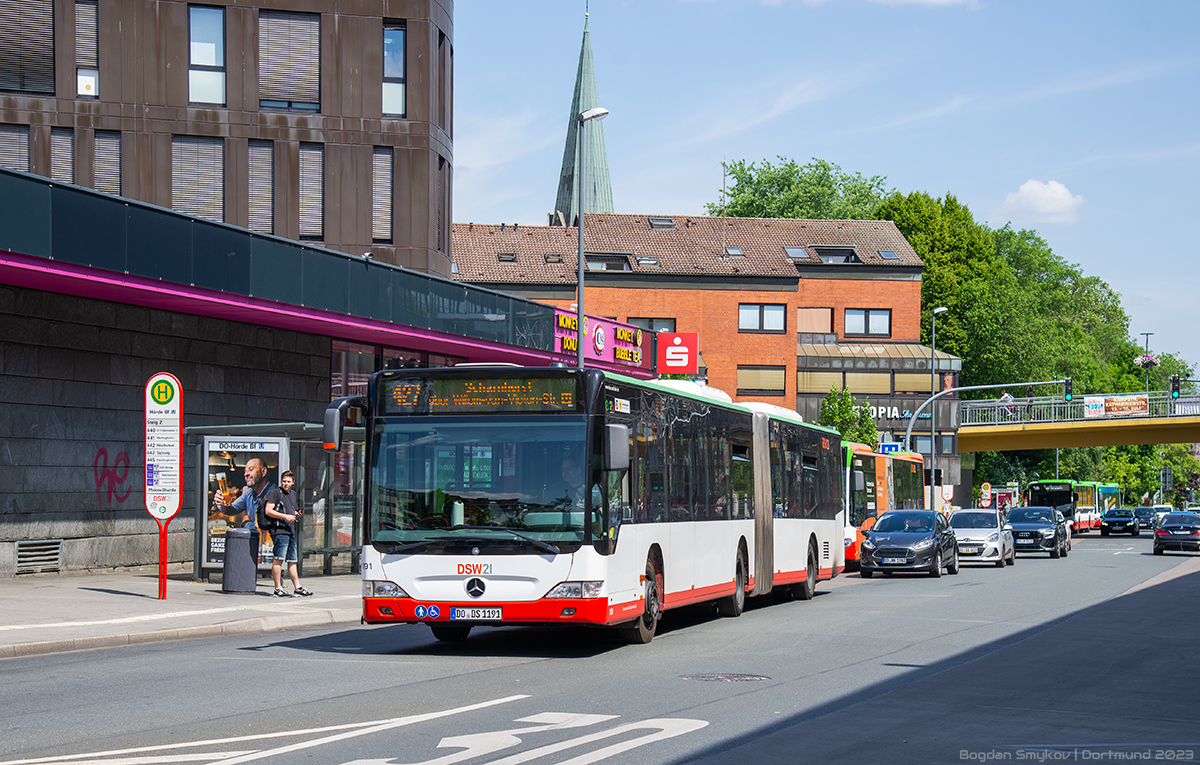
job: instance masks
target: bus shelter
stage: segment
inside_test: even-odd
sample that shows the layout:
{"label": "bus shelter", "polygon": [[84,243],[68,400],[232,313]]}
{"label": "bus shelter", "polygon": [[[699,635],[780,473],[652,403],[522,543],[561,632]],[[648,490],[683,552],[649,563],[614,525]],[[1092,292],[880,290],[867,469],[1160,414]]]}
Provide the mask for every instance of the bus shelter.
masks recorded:
{"label": "bus shelter", "polygon": [[[244,484],[243,472],[247,461],[259,457],[267,466],[269,479],[276,483],[283,471],[291,469],[303,511],[297,533],[301,573],[305,565],[320,562],[320,573],[332,574],[347,567],[351,573],[358,570],[361,547],[360,521],[363,505],[362,489],[365,464],[364,427],[346,427],[342,450],[328,453],[323,447],[322,424],[298,422],[186,427],[187,444],[195,449],[196,481],[196,517],[194,575],[204,581],[223,568],[224,536],[227,529],[242,526],[248,519],[215,499],[223,491],[230,499],[240,494]],[[260,538],[259,571],[271,570],[270,539]]]}

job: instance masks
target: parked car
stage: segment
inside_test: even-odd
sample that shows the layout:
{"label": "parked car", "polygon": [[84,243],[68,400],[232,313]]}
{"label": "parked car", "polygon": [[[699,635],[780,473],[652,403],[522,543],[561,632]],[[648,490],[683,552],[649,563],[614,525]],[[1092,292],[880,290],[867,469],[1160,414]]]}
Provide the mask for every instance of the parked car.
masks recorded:
{"label": "parked car", "polygon": [[1140,524],[1137,516],[1132,510],[1123,508],[1113,508],[1105,511],[1100,520],[1100,530],[1102,536],[1108,536],[1112,533],[1128,533],[1137,537],[1140,533]]}
{"label": "parked car", "polygon": [[958,574],[959,562],[955,534],[942,512],[927,510],[898,510],[884,513],[867,533],[860,549],[860,572],[863,578],[870,578],[877,570],[889,575],[895,572],[927,572],[934,577],[940,577],[944,567],[949,574]]}
{"label": "parked car", "polygon": [[1061,513],[1048,506],[1014,507],[1009,513],[1009,522],[1012,527],[1015,541],[1015,547],[1018,552],[1048,552],[1051,558],[1065,557],[1070,551],[1070,538],[1066,523]]}
{"label": "parked car", "polygon": [[1139,528],[1152,529],[1157,518],[1153,508],[1145,506],[1135,508],[1134,511],[1138,520]]}
{"label": "parked car", "polygon": [[997,567],[1003,567],[1015,562],[1016,554],[1012,527],[1006,523],[1001,513],[990,509],[971,508],[958,510],[952,513],[949,520],[956,537],[959,557],[962,562],[994,562]]}
{"label": "parked car", "polygon": [[1195,551],[1200,552],[1200,514],[1189,512],[1172,512],[1165,515],[1160,521],[1155,531],[1153,549],[1153,554],[1160,555],[1165,550]]}

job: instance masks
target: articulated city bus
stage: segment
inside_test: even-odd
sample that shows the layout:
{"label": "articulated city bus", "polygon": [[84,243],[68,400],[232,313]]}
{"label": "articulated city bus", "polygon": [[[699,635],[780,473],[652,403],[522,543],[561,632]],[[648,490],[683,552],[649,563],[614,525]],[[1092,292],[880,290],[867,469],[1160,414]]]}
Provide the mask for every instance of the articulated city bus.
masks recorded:
{"label": "articulated city bus", "polygon": [[885,454],[873,452],[865,445],[845,441],[843,445],[847,483],[846,498],[846,522],[843,540],[847,565],[857,564],[864,530],[869,530],[879,515],[890,510],[923,508],[925,499],[923,459],[919,454],[906,452]]}
{"label": "articulated city bus", "polygon": [[707,393],[590,370],[501,366],[381,371],[370,377],[367,396],[336,399],[325,413],[325,448],[339,448],[344,417],[351,406],[366,410],[367,458],[362,562],[364,622],[373,623],[428,623],[439,640],[463,640],[475,625],[579,624],[615,626],[629,642],[650,642],[663,609],[713,601],[724,616],[739,616],[747,596],[771,592],[788,597],[811,598],[817,581],[833,577],[843,569],[841,441],[837,432],[803,423],[794,413],[756,410]]}
{"label": "articulated city bus", "polygon": [[1083,481],[1085,482],[1074,482],[1073,487],[1076,494],[1076,502],[1074,531],[1078,532],[1089,531],[1095,528],[1099,529],[1099,521],[1102,511],[1100,504],[1101,497],[1099,490],[1101,485],[1097,482]]}
{"label": "articulated city bus", "polygon": [[1074,531],[1079,530],[1076,521],[1076,515],[1078,495],[1073,481],[1066,479],[1045,479],[1031,482],[1029,489],[1029,506],[1049,506],[1062,513],[1067,522],[1068,528]]}

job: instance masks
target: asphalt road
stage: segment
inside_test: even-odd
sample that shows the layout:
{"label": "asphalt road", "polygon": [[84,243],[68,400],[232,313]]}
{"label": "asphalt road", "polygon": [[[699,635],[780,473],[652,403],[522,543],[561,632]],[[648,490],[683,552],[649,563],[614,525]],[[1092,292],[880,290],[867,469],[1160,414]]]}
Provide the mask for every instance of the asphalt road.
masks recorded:
{"label": "asphalt road", "polygon": [[1200,760],[1200,673],[1194,636],[1200,632],[1200,557],[1150,555],[1150,539],[1083,537],[1066,559],[1022,555],[1014,568],[966,567],[956,576],[843,577],[821,585],[814,601],[780,603],[761,598],[738,619],[720,619],[703,607],[669,613],[650,646],[624,646],[606,632],[503,628],[476,630],[465,644],[441,645],[421,626],[326,628],[98,650],[9,660],[2,664],[0,761],[131,764],[176,762],[351,763],[490,763],[841,762],[1080,761],[1106,751],[1160,753],[1157,759]]}

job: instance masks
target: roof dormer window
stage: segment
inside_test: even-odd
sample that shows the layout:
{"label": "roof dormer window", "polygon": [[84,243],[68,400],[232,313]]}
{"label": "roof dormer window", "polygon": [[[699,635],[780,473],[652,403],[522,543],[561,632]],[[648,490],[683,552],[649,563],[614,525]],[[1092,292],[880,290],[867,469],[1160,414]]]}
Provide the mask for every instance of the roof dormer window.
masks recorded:
{"label": "roof dormer window", "polygon": [[862,262],[858,257],[853,247],[837,246],[814,246],[813,249],[822,262],[828,264],[859,264]]}

